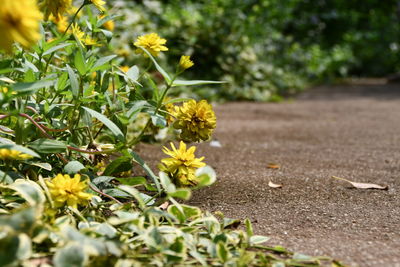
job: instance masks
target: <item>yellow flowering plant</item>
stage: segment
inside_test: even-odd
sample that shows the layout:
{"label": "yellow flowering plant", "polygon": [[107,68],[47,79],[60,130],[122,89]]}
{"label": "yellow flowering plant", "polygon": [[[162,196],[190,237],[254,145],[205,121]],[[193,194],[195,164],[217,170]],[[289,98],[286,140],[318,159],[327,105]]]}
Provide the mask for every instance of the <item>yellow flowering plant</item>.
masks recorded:
{"label": "yellow flowering plant", "polygon": [[[184,55],[171,66],[165,66],[162,54],[172,50],[166,39],[154,32],[130,36],[129,43],[121,44],[112,40],[115,32],[123,27],[123,20],[106,7],[114,1],[94,0],[4,0],[0,6],[0,32],[3,36],[0,43],[0,266],[189,266],[193,265],[232,266],[269,266],[277,261],[278,256],[266,257],[264,251],[256,251],[258,245],[266,241],[266,237],[254,236],[250,221],[246,221],[246,231],[226,229],[237,221],[214,216],[195,207],[177,201],[191,198],[192,190],[213,184],[217,178],[213,169],[205,164],[206,158],[195,154],[197,148],[186,143],[210,140],[216,125],[216,117],[211,105],[207,101],[176,97],[176,89],[222,82],[184,79],[185,71],[196,66],[196,60]],[[179,142],[179,148],[173,144],[161,150],[167,155],[161,159],[157,171],[138,154],[146,154],[146,146],[138,148],[140,143],[164,140],[163,136]],[[284,263],[289,256],[289,252],[282,257]]]}
{"label": "yellow flowering plant", "polygon": [[81,180],[81,176],[77,173],[72,179],[69,175],[57,174],[53,179],[49,179],[46,184],[49,189],[50,194],[56,207],[62,207],[65,205],[78,209],[78,205],[87,205],[89,200],[92,198],[92,194],[87,193],[88,186],[87,182]]}
{"label": "yellow flowering plant", "polygon": [[187,149],[185,143],[181,141],[180,144],[179,149],[177,149],[172,142],[171,145],[172,150],[167,149],[169,148],[164,147],[163,152],[170,157],[162,159],[159,167],[161,171],[163,171],[169,175],[173,182],[179,186],[190,186],[197,185],[198,181],[196,181],[195,171],[201,167],[207,166],[203,161],[204,157],[196,158],[194,153],[197,147],[193,146]]}
{"label": "yellow flowering plant", "polygon": [[[182,56],[175,66],[175,73],[169,73],[155,58],[169,51],[167,40],[154,32],[140,34],[130,42],[135,47],[136,61],[145,63],[145,68],[132,64],[131,55],[119,53],[112,41],[117,16],[106,11],[106,1],[98,0],[73,1],[69,0],[33,0],[7,1],[0,8],[0,31],[5,37],[0,45],[4,52],[0,61],[7,62],[13,58],[10,68],[1,72],[0,87],[5,88],[0,94],[0,142],[7,146],[0,148],[0,167],[4,167],[2,182],[12,183],[14,177],[25,177],[36,182],[40,176],[55,177],[41,184],[57,207],[69,206],[77,210],[88,204],[87,185],[92,193],[106,200],[119,202],[118,198],[126,196],[120,189],[113,189],[117,185],[127,182],[122,178],[132,175],[132,168],[135,162],[143,168],[150,179],[145,182],[145,189],[156,190],[160,196],[165,189],[159,179],[134,150],[137,143],[155,140],[159,133],[169,128],[169,133],[177,132],[179,139],[190,142],[209,139],[215,126],[215,116],[210,105],[204,101],[187,100],[181,105],[176,105],[181,99],[169,96],[175,87],[220,83],[213,81],[188,81],[178,79],[186,70],[194,66],[194,61],[188,56]],[[165,172],[174,184],[179,187],[195,186],[198,182],[196,171],[205,165],[201,159],[194,157],[195,146],[187,149],[185,143],[180,143],[180,149],[164,150],[171,158],[161,160],[160,171]],[[95,182],[98,174],[113,178],[105,183],[84,183],[77,178],[71,178],[58,173],[78,174],[85,175]],[[178,159],[191,161],[191,165],[185,167],[176,165]],[[170,133],[169,138],[175,138]]]}

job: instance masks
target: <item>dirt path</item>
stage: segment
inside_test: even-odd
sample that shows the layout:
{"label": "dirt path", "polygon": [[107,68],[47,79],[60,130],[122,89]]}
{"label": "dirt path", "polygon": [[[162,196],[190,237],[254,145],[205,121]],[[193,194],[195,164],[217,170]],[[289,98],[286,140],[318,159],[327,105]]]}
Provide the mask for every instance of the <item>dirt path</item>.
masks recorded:
{"label": "dirt path", "polygon": [[[327,255],[335,257],[352,266],[400,266],[400,85],[355,85],[314,89],[302,95],[295,101],[277,104],[261,103],[228,103],[216,107],[218,126],[214,137],[220,141],[222,148],[212,147],[208,144],[201,144],[196,155],[204,155],[208,164],[215,168],[218,174],[218,181],[214,186],[195,192],[191,203],[212,211],[222,211],[226,216],[239,219],[250,218],[257,233],[271,236],[270,245],[282,245],[292,250],[313,255]],[[332,175],[343,177],[355,181],[389,185],[389,191],[350,189],[346,183],[332,179]],[[163,156],[154,146],[147,158],[154,162]],[[268,180],[282,184],[284,188],[274,189],[268,187]],[[273,162],[283,166],[278,170],[267,169],[267,164]]]}

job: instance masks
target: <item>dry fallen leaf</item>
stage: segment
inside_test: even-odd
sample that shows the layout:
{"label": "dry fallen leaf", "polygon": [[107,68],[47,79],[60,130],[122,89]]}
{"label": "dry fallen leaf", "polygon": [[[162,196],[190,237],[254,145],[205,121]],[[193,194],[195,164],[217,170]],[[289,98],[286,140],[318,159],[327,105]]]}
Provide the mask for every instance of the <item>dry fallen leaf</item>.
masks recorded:
{"label": "dry fallen leaf", "polygon": [[217,140],[214,140],[212,141],[208,144],[212,147],[216,147],[221,148],[222,147],[221,143]]}
{"label": "dry fallen leaf", "polygon": [[278,164],[272,163],[268,163],[267,166],[267,168],[272,169],[280,169],[280,165]]}
{"label": "dry fallen leaf", "polygon": [[268,186],[272,188],[280,188],[283,186],[280,184],[276,184],[270,181],[269,180]]}
{"label": "dry fallen leaf", "polygon": [[374,189],[387,190],[388,188],[388,186],[383,186],[375,184],[369,183],[365,183],[353,182],[344,178],[333,176],[332,177],[332,178],[344,181],[349,183],[354,187],[360,189]]}
{"label": "dry fallen leaf", "polygon": [[169,206],[169,202],[167,201],[163,203],[158,207],[162,210],[167,210],[168,206]]}

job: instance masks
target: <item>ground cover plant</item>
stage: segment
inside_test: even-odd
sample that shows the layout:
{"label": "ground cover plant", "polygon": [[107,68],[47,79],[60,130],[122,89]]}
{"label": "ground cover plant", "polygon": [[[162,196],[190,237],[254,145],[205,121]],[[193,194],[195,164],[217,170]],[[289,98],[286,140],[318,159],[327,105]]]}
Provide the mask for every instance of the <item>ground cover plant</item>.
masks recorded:
{"label": "ground cover plant", "polygon": [[[0,61],[0,266],[247,266],[316,266],[322,263],[340,265],[329,258],[307,256],[289,252],[281,247],[268,247],[263,245],[269,238],[254,234],[250,220],[245,220],[243,228],[238,228],[239,221],[227,218],[222,213],[212,214],[184,203],[195,189],[212,185],[217,175],[196,152],[194,143],[209,140],[216,125],[216,118],[211,105],[207,101],[184,98],[172,98],[173,92],[181,87],[210,84],[217,86],[223,81],[187,80],[180,77],[196,66],[189,56],[182,55],[167,72],[158,62],[158,57],[172,49],[167,40],[153,31],[136,34],[129,42],[134,46],[138,65],[124,66],[124,56],[117,52],[111,44],[117,14],[110,13],[104,0],[73,1],[69,0],[4,0],[0,8],[1,57]],[[160,139],[175,139],[179,142],[167,144],[163,149],[166,157],[161,159],[157,170],[151,169],[134,148],[143,141],[152,142]]]}

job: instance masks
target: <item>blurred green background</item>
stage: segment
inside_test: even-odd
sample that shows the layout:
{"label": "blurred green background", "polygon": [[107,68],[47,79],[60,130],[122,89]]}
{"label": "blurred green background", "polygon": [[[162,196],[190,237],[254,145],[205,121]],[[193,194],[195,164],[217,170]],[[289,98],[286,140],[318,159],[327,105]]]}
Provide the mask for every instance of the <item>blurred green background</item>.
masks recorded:
{"label": "blurred green background", "polygon": [[134,54],[133,39],[145,33],[155,32],[168,40],[167,45],[170,50],[161,57],[162,64],[169,66],[172,72],[182,54],[191,55],[196,65],[184,74],[186,79],[199,79],[224,80],[230,82],[222,86],[204,87],[196,88],[192,91],[176,92],[185,95],[195,95],[213,100],[243,100],[278,101],[284,97],[302,90],[314,84],[332,82],[344,77],[382,77],[399,71],[400,1],[388,0],[253,0],[225,0],[191,1],[172,0],[168,1],[126,1],[121,0],[110,3],[113,8],[112,13],[123,14],[122,19],[118,21],[113,45],[118,49],[124,49],[131,52],[126,57],[125,64],[136,65],[139,58]]}

